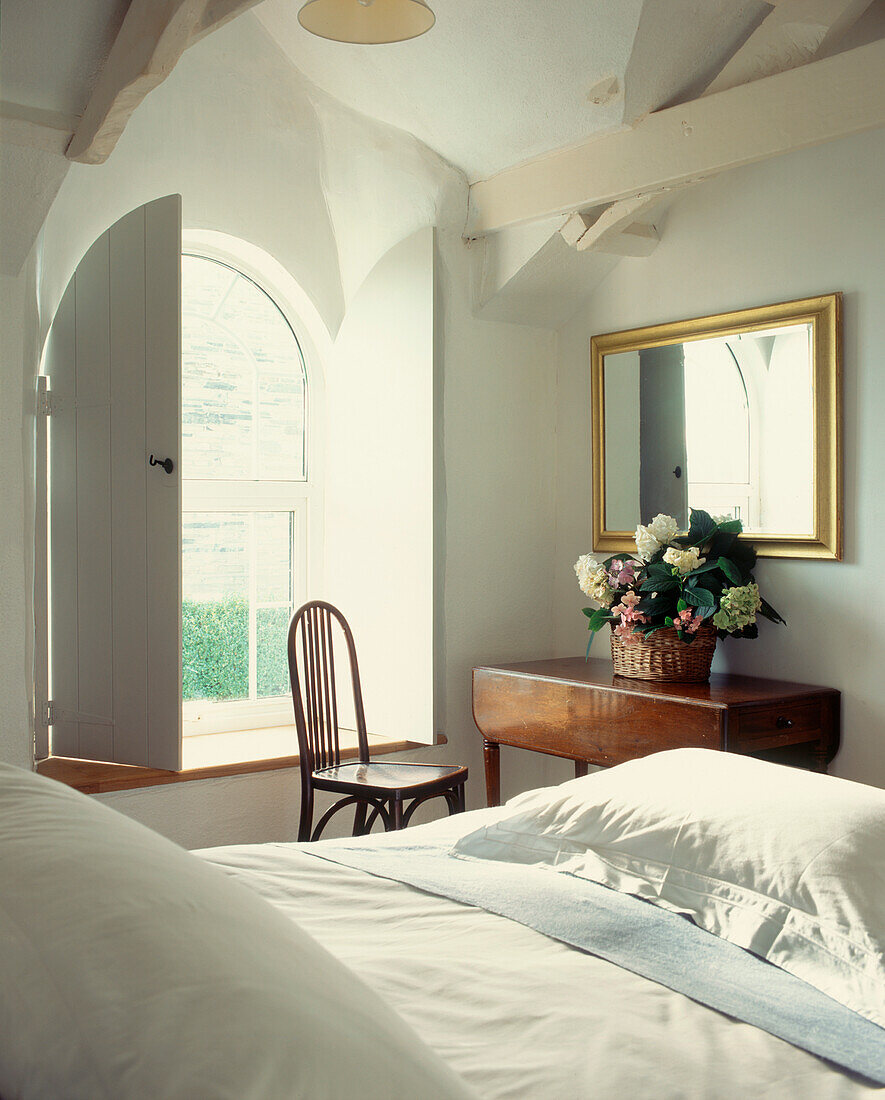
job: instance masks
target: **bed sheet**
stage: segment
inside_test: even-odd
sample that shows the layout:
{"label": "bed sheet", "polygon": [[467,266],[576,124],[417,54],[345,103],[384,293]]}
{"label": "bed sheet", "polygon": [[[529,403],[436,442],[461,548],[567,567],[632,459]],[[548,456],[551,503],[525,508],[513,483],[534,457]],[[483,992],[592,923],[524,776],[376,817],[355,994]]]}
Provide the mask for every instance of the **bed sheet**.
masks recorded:
{"label": "bed sheet", "polygon": [[[492,1100],[598,1100],[630,1098],[728,1100],[749,1096],[796,1100],[853,1100],[885,1093],[756,1028],[734,1020],[605,961],[566,946],[501,916],[312,857],[297,844],[267,844],[204,850],[200,854],[261,895],[307,931],[379,993],[482,1096]],[[501,811],[482,811],[408,830],[412,839],[452,840]],[[396,846],[397,836],[378,837],[378,844]]]}

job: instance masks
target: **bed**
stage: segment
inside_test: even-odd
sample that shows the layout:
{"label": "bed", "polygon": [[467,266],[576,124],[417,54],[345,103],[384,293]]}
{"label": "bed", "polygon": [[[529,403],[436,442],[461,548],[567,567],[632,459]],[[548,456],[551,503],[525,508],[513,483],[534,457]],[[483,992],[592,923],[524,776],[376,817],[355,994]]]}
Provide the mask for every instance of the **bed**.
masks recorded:
{"label": "bed", "polygon": [[[684,749],[650,758],[649,771],[627,765],[508,803],[370,840],[239,846],[188,853],[66,788],[10,768],[0,770],[0,1031],[0,1093],[4,1100],[34,1097],[327,1097],[360,1096],[542,1100],[620,1097],[739,1097],[852,1098],[885,1093],[885,1051],[880,988],[885,919],[885,792],[771,765],[736,776],[726,754]],[[729,983],[735,958],[795,985],[780,993],[790,1029],[794,1006],[810,993],[806,1032],[831,1032],[787,1040],[707,1004],[719,997],[753,1018]],[[712,845],[718,866],[738,861],[749,880],[748,893],[730,871],[698,893],[690,875],[709,876],[710,822],[689,822],[679,798],[696,800],[701,781],[717,816],[740,812],[749,822],[750,857],[735,839],[743,826],[727,829],[727,844]],[[831,964],[832,942],[824,943],[824,969],[804,915],[748,865],[757,850],[780,884],[789,876],[802,900],[813,895],[824,934],[831,919],[847,920],[846,959]],[[682,975],[647,977],[671,948],[644,957],[642,941],[656,942],[661,927],[696,960]],[[595,898],[614,900],[608,939],[593,926],[599,953],[576,946]],[[816,825],[781,827],[773,841],[764,839],[809,781]],[[38,1028],[66,1037],[52,1079],[41,1077]],[[639,919],[639,959],[622,957],[622,928]],[[38,954],[49,985],[35,992],[32,967]],[[56,910],[25,929],[22,914],[54,906]],[[833,1062],[801,1048],[830,1042]],[[672,854],[683,846],[692,853],[676,876]],[[661,844],[670,851],[667,875],[660,876]],[[852,878],[835,890],[834,865]],[[767,954],[800,974],[759,960]],[[104,1090],[95,1092],[98,1058]]]}

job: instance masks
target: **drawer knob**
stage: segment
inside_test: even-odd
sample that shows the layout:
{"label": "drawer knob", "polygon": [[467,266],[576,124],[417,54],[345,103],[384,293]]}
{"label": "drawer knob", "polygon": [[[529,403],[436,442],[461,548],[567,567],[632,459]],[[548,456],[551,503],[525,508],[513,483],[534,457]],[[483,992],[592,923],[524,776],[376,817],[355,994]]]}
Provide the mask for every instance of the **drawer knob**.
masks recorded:
{"label": "drawer knob", "polygon": [[780,715],[775,722],[778,729],[789,729],[793,727],[793,720]]}

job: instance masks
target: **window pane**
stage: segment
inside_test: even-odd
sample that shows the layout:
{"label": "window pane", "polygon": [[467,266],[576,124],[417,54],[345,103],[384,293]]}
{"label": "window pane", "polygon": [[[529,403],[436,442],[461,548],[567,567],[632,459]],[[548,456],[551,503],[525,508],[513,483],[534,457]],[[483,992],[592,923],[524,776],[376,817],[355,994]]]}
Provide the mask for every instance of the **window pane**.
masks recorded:
{"label": "window pane", "polygon": [[206,478],[253,479],[253,441],[254,365],[250,356],[226,333],[210,320],[183,311],[182,322],[182,476],[189,479]]}
{"label": "window pane", "polygon": [[290,326],[272,299],[248,278],[218,262],[201,257],[185,256],[182,263],[182,364],[183,386],[182,435],[182,474],[186,478],[305,480],[306,476],[305,420],[306,380],[301,350]]}
{"label": "window pane", "polygon": [[183,516],[182,545],[182,640],[183,700],[227,700],[248,699],[249,692],[249,516],[224,513],[188,513]]}
{"label": "window pane", "polygon": [[294,512],[275,512],[192,512],[183,515],[183,600],[182,611],[184,700],[234,701],[288,695],[287,630],[294,603],[293,563]]}
{"label": "window pane", "polygon": [[257,513],[254,518],[256,529],[257,576],[256,583],[256,597],[258,604],[283,603],[290,607],[293,601],[292,587],[293,577],[293,536],[294,514],[289,512]]}
{"label": "window pane", "polygon": [[289,607],[259,608],[257,614],[257,694],[260,699],[289,694],[289,685],[287,654],[287,634],[291,611]]}

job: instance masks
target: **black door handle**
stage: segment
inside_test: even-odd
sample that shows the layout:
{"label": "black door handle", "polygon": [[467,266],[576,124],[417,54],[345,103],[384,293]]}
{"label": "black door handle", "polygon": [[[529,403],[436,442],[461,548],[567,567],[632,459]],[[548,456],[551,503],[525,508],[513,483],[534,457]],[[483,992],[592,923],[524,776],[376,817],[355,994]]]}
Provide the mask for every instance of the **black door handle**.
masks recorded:
{"label": "black door handle", "polygon": [[152,466],[159,466],[163,468],[167,474],[172,474],[174,467],[173,459],[166,457],[168,458],[162,460],[156,459],[154,455],[151,453],[149,463]]}

